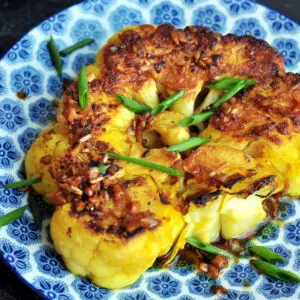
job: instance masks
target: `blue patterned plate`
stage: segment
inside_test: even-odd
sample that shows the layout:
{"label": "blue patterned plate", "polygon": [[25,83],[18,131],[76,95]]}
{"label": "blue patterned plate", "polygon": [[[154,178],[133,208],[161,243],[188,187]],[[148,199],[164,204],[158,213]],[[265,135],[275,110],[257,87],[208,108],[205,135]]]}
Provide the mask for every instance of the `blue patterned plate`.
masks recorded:
{"label": "blue patterned plate", "polygon": [[[22,177],[24,155],[35,139],[39,131],[55,119],[55,106],[52,100],[61,96],[62,85],[52,65],[46,45],[49,36],[53,35],[60,49],[84,38],[93,37],[97,41],[65,58],[63,68],[66,76],[73,78],[83,65],[93,63],[97,49],[105,43],[108,37],[125,26],[146,23],[162,24],[171,23],[178,28],[191,24],[202,25],[223,33],[231,32],[240,35],[249,34],[266,40],[278,49],[285,59],[287,69],[295,72],[300,70],[300,29],[299,25],[280,14],[248,0],[176,0],[171,1],[149,0],[89,0],[72,7],[46,20],[22,38],[0,61],[0,215],[16,208],[28,201],[25,193],[15,190],[1,189],[3,185]],[[167,271],[148,270],[139,281],[129,288],[113,291],[98,288],[85,279],[77,277],[68,272],[53,248],[49,232],[49,214],[43,206],[44,219],[41,232],[28,209],[22,218],[5,227],[0,229],[0,251],[7,264],[34,290],[47,299],[110,299],[139,300],[167,298],[185,300],[204,298],[249,300],[254,299],[300,299],[299,286],[260,276],[244,261],[231,265],[220,279],[214,280],[203,274],[196,275],[189,266],[184,266]],[[282,266],[295,272],[300,270],[300,227],[300,206],[298,202],[291,203],[283,201],[278,219],[269,224],[257,238],[258,242],[276,251],[285,257],[286,261]],[[227,295],[214,296],[210,289],[215,284],[222,285],[230,291]],[[22,91],[29,97],[22,102],[15,94]]]}

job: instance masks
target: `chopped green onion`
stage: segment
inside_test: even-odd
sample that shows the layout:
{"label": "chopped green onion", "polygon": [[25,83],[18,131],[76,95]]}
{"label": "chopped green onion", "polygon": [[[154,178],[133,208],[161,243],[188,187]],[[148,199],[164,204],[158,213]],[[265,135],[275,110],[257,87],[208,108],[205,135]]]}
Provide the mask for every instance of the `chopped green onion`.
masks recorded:
{"label": "chopped green onion", "polygon": [[98,166],[98,169],[99,173],[103,175],[106,174],[107,171],[111,165],[112,164],[106,164],[108,165],[103,164],[103,165]]}
{"label": "chopped green onion", "polygon": [[28,179],[20,181],[14,182],[9,183],[3,186],[3,188],[18,188],[24,186],[31,185],[37,183],[39,183],[41,180],[41,178],[35,178],[31,179]]}
{"label": "chopped green onion", "polygon": [[69,47],[66,48],[59,52],[60,55],[62,56],[66,56],[79,49],[94,42],[94,39],[92,38],[89,38],[82,40]]}
{"label": "chopped green onion", "polygon": [[249,248],[253,253],[254,253],[264,259],[271,262],[285,262],[286,260],[285,258],[273,251],[268,248],[261,246],[254,245]]}
{"label": "chopped green onion", "polygon": [[209,111],[205,112],[204,112],[187,117],[181,120],[177,125],[178,126],[184,127],[185,126],[190,126],[195,125],[201,122],[203,122],[209,119],[214,113],[215,112]]}
{"label": "chopped green onion", "polygon": [[152,115],[156,115],[161,112],[162,112],[168,108],[172,106],[180,100],[184,96],[185,92],[184,90],[181,90],[170,96],[166,99],[160,103],[154,108],[152,109],[151,114]]}
{"label": "chopped green onion", "polygon": [[289,271],[287,271],[272,264],[261,260],[250,260],[250,263],[260,272],[266,275],[280,280],[284,282],[293,283],[300,283],[300,277],[293,273]]}
{"label": "chopped green onion", "polygon": [[223,78],[213,84],[208,85],[207,87],[215,89],[229,89],[227,93],[226,93],[213,104],[212,105],[212,110],[193,115],[185,118],[178,123],[177,126],[191,126],[207,120],[214,114],[216,109],[223,103],[227,101],[241,90],[250,86],[256,83],[258,81],[254,80],[236,78]]}
{"label": "chopped green onion", "polygon": [[187,242],[191,245],[199,249],[209,253],[217,255],[221,255],[226,256],[230,258],[235,258],[235,256],[233,254],[226,251],[222,249],[207,243],[201,241],[195,238],[191,237],[189,238],[187,238]]}
{"label": "chopped green onion", "polygon": [[122,104],[129,110],[137,114],[143,114],[149,111],[151,111],[151,107],[145,104],[139,102],[135,100],[124,96],[119,94],[117,94],[116,97],[118,101]]}
{"label": "chopped green onion", "polygon": [[88,87],[88,83],[86,71],[86,67],[84,66],[83,66],[79,74],[78,81],[78,82],[79,102],[80,106],[84,111],[88,103],[89,93]]}
{"label": "chopped green onion", "polygon": [[180,143],[173,145],[165,149],[168,151],[171,151],[182,152],[193,148],[201,145],[206,143],[211,139],[200,137],[193,137],[189,139]]}
{"label": "chopped green onion", "polygon": [[207,88],[221,90],[229,90],[233,89],[236,84],[242,81],[246,81],[246,85],[247,87],[256,83],[256,80],[240,78],[230,77],[224,77],[210,84],[206,85]]}
{"label": "chopped green onion", "polygon": [[28,205],[25,205],[4,215],[0,216],[0,227],[7,225],[20,218],[24,213]]}
{"label": "chopped green onion", "polygon": [[106,154],[110,157],[126,161],[139,165],[143,166],[160,171],[178,177],[183,177],[183,175],[179,170],[161,165],[148,161],[140,159],[122,155],[115,153],[107,152],[103,152]]}
{"label": "chopped green onion", "polygon": [[47,45],[49,50],[50,55],[52,62],[55,67],[58,74],[60,77],[62,74],[62,61],[58,50],[55,42],[52,36],[51,36],[49,41]]}
{"label": "chopped green onion", "polygon": [[236,94],[243,89],[248,87],[256,83],[256,80],[252,80],[242,79],[242,80],[236,83],[231,89],[215,102],[212,106],[214,109],[218,108],[220,105],[231,98]]}

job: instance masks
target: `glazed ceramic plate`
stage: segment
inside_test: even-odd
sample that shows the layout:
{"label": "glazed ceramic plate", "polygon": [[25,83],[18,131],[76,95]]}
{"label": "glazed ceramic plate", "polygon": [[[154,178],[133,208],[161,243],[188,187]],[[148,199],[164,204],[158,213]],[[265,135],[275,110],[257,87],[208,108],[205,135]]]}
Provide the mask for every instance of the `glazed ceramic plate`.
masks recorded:
{"label": "glazed ceramic plate", "polygon": [[[230,32],[239,35],[249,34],[266,40],[278,49],[284,57],[287,69],[295,72],[300,71],[300,26],[279,13],[247,0],[176,0],[171,1],[149,0],[89,0],[74,6],[46,20],[26,35],[10,49],[0,62],[0,214],[6,213],[26,203],[28,194],[15,190],[1,189],[4,184],[22,178],[24,155],[41,130],[50,124],[55,118],[56,113],[53,99],[59,99],[62,93],[62,85],[52,65],[46,45],[50,35],[54,37],[60,49],[88,37],[94,38],[96,42],[63,59],[64,77],[73,78],[83,65],[93,63],[97,49],[104,44],[111,35],[125,26],[147,23],[159,24],[170,23],[177,27],[182,27],[193,24],[206,26],[223,34]],[[0,228],[0,251],[4,260],[15,271],[17,275],[39,294],[47,299],[110,299],[139,300],[167,298],[185,300],[206,298],[221,299],[300,299],[300,289],[298,285],[285,283],[260,275],[248,265],[247,260],[231,265],[217,281],[202,274],[196,274],[191,266],[181,266],[165,271],[151,269],[143,275],[139,281],[131,287],[116,291],[98,288],[85,279],[75,276],[68,271],[53,248],[49,232],[49,214],[40,200],[44,218],[41,231],[35,223],[31,213],[28,209],[23,217],[4,228]],[[300,271],[300,227],[300,205],[296,202],[291,203],[283,200],[281,205],[278,219],[269,224],[257,237],[257,242],[274,250],[286,258],[286,262],[280,265],[296,273]],[[213,295],[211,288],[215,285],[221,285],[230,291],[227,295]],[[19,99],[16,94],[21,91],[27,95],[26,101]]]}

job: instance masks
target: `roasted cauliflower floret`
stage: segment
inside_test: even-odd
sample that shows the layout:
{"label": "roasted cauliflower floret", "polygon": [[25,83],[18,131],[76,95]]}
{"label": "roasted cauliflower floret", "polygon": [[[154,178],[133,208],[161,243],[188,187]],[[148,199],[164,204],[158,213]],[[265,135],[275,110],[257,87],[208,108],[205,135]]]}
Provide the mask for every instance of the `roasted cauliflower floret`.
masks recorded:
{"label": "roasted cauliflower floret", "polygon": [[95,103],[95,110],[101,112],[99,117],[103,120],[103,124],[101,124],[101,128],[105,128],[106,131],[113,130],[127,130],[129,126],[135,115],[118,101],[115,96],[107,95],[105,93],[101,93],[98,95],[92,95],[93,99],[91,99],[91,103]]}
{"label": "roasted cauliflower floret", "polygon": [[[166,173],[153,169],[123,161],[119,161],[117,164],[121,167],[119,176],[130,176],[130,174],[143,175],[148,175],[154,178],[156,182],[165,183],[170,182],[170,175]],[[160,149],[149,149],[147,155],[143,158],[147,161],[153,162],[168,167],[172,167],[175,162],[180,160],[180,155],[177,153],[173,153],[169,152],[162,148]]]}
{"label": "roasted cauliflower floret", "polygon": [[148,105],[153,108],[158,105],[159,101],[157,86],[155,80],[151,79],[147,80],[142,86],[137,89],[132,88],[124,93],[126,96],[126,92],[134,99],[142,103],[144,103]]}
{"label": "roasted cauliflower floret", "polygon": [[123,154],[128,155],[129,152],[131,147],[131,141],[126,132],[127,131],[117,130],[109,130],[111,131],[106,131],[104,132],[100,135],[96,137],[96,140],[105,142],[109,144],[114,149],[118,152]]}
{"label": "roasted cauliflower floret", "polygon": [[41,178],[41,182],[33,185],[35,190],[42,195],[55,192],[57,190],[57,186],[54,178],[50,175],[49,169],[54,167],[55,159],[65,152],[69,147],[69,145],[66,133],[66,128],[58,124],[40,133],[38,138],[31,147],[27,153],[25,159],[25,166],[26,174],[28,178]]}
{"label": "roasted cauliflower floret", "polygon": [[[160,171],[126,162],[127,161],[120,161],[116,164],[120,167],[120,171],[115,175],[118,177],[126,177],[132,174],[141,175],[146,175],[150,176],[154,179],[157,186],[160,192],[161,197],[165,203],[172,203],[174,207],[178,208],[179,204],[177,200],[177,195],[183,184],[183,178],[177,178],[174,182],[174,178],[166,173]],[[162,148],[163,149],[154,149],[148,150],[147,156],[144,159],[147,161],[162,165],[168,167],[173,167],[181,163],[181,156],[177,153],[173,153],[169,152]],[[136,155],[131,155],[140,158],[142,153],[137,154],[142,149],[137,145],[133,146]]]}
{"label": "roasted cauliflower floret", "polygon": [[195,103],[197,98],[197,95],[201,92],[204,82],[201,80],[199,80],[194,88],[188,88],[188,91],[181,100],[180,100],[174,105],[171,108],[172,111],[178,112],[185,116],[189,116],[193,114],[194,112]]}
{"label": "roasted cauliflower floret", "polygon": [[183,196],[190,205],[189,209],[184,219],[188,224],[188,236],[196,237],[205,242],[213,242],[221,234],[223,238],[228,239],[236,238],[254,230],[257,226],[265,220],[267,216],[267,211],[265,210],[264,201],[273,194],[281,192],[284,188],[284,181],[278,170],[262,161],[255,160],[243,151],[231,147],[227,145],[207,145],[199,148],[185,160],[185,170],[194,175],[194,178],[187,180]]}
{"label": "roasted cauliflower floret", "polygon": [[154,130],[159,133],[162,140],[164,144],[169,145],[173,145],[182,142],[186,140],[190,137],[189,131],[187,127],[180,127],[176,125],[183,119],[183,115],[177,112],[165,111],[157,115],[156,117],[151,125],[151,129]]}
{"label": "roasted cauliflower floret", "polygon": [[291,196],[298,196],[300,193],[300,179],[299,175],[300,169],[300,135],[295,135],[291,136],[281,137],[285,141],[279,145],[265,141],[264,139],[260,139],[256,141],[251,143],[246,149],[247,152],[254,157],[259,159],[263,159],[268,162],[272,164],[279,172],[285,176],[287,182],[288,188],[287,193]]}
{"label": "roasted cauliflower floret", "polygon": [[222,201],[221,197],[216,198],[218,199],[213,199],[204,205],[202,206],[198,206],[192,203],[189,209],[187,214],[185,215],[184,219],[187,224],[187,237],[195,237],[204,242],[210,243],[215,241],[219,236],[221,228],[220,209]]}
{"label": "roasted cauliflower floret", "polygon": [[[121,212],[122,216],[119,219],[113,215],[103,215],[104,221],[97,223],[97,217],[90,214],[76,215],[69,204],[57,208],[51,220],[51,233],[55,247],[62,256],[68,268],[75,274],[89,278],[96,284],[105,288],[116,289],[127,286],[135,282],[154,262],[156,258],[167,253],[182,229],[184,224],[181,214],[173,208],[171,204],[162,204],[155,182],[148,176],[142,177],[134,177],[130,179],[126,190],[133,204],[138,203],[141,214],[134,219],[134,212],[130,215],[132,220],[126,215],[126,211]],[[117,197],[114,193],[114,199],[109,200],[108,206],[113,210],[117,209],[113,204]]]}
{"label": "roasted cauliflower floret", "polygon": [[[41,177],[41,182],[33,185],[34,189],[39,193],[44,195],[56,192],[57,188],[56,182],[49,172],[49,169],[54,167],[54,161],[70,147],[69,138],[69,132],[67,127],[59,123],[57,123],[52,127],[40,133],[39,137],[33,144],[27,153],[25,159],[25,166],[27,177],[32,178]],[[99,119],[103,121],[102,129],[98,132],[95,138],[97,140],[109,143],[116,151],[126,154],[129,152],[131,142],[128,137],[127,130],[130,125],[133,118],[134,118],[134,114],[118,102],[114,96],[107,96],[101,93],[101,98],[98,96],[92,97],[91,101],[95,103],[95,109],[102,111]]]}
{"label": "roasted cauliflower floret", "polygon": [[[227,103],[225,103],[221,106],[220,113],[215,115],[211,118],[208,126],[201,135],[207,137],[211,137],[214,142],[219,145],[226,145],[243,151],[251,157],[261,162],[266,168],[270,165],[274,167],[283,176],[287,189],[287,195],[296,196],[300,194],[299,183],[299,176],[295,175],[299,172],[299,147],[300,89],[300,78],[299,74],[286,73],[281,76],[270,76],[257,82],[253,88],[246,93],[246,96],[236,96]],[[278,68],[283,66],[279,61],[283,58],[276,56],[273,61],[278,63]],[[261,75],[265,77],[270,70],[266,73]]]}
{"label": "roasted cauliflower floret", "polygon": [[224,196],[220,212],[221,228],[221,234],[224,239],[231,239],[239,237],[246,234],[250,232],[254,232],[256,227],[266,220],[267,212],[265,211],[263,203],[265,199],[256,195],[257,194],[252,194],[245,199],[236,196],[228,195]]}

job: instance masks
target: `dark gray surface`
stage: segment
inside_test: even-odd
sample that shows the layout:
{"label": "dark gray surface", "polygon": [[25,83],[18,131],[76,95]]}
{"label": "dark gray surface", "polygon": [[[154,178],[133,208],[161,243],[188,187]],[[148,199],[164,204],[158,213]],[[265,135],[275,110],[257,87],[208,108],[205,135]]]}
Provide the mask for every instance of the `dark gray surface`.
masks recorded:
{"label": "dark gray surface", "polygon": [[2,57],[7,50],[27,32],[42,21],[54,14],[70,6],[82,1],[79,0],[0,0],[0,57]]}
{"label": "dark gray surface", "polygon": [[300,0],[265,0],[261,1],[256,1],[256,2],[264,4],[269,7],[281,12],[283,14],[289,17],[295,21],[299,23],[300,21]]}
{"label": "dark gray surface", "polygon": [[[80,0],[0,0],[0,57],[2,57],[6,51],[28,31],[45,19],[71,5],[81,2]],[[2,261],[0,261],[0,300],[29,300],[42,299],[34,293],[12,273]],[[277,10],[288,16],[298,22],[300,21],[300,0],[265,0],[256,2],[262,3],[269,7]]]}

